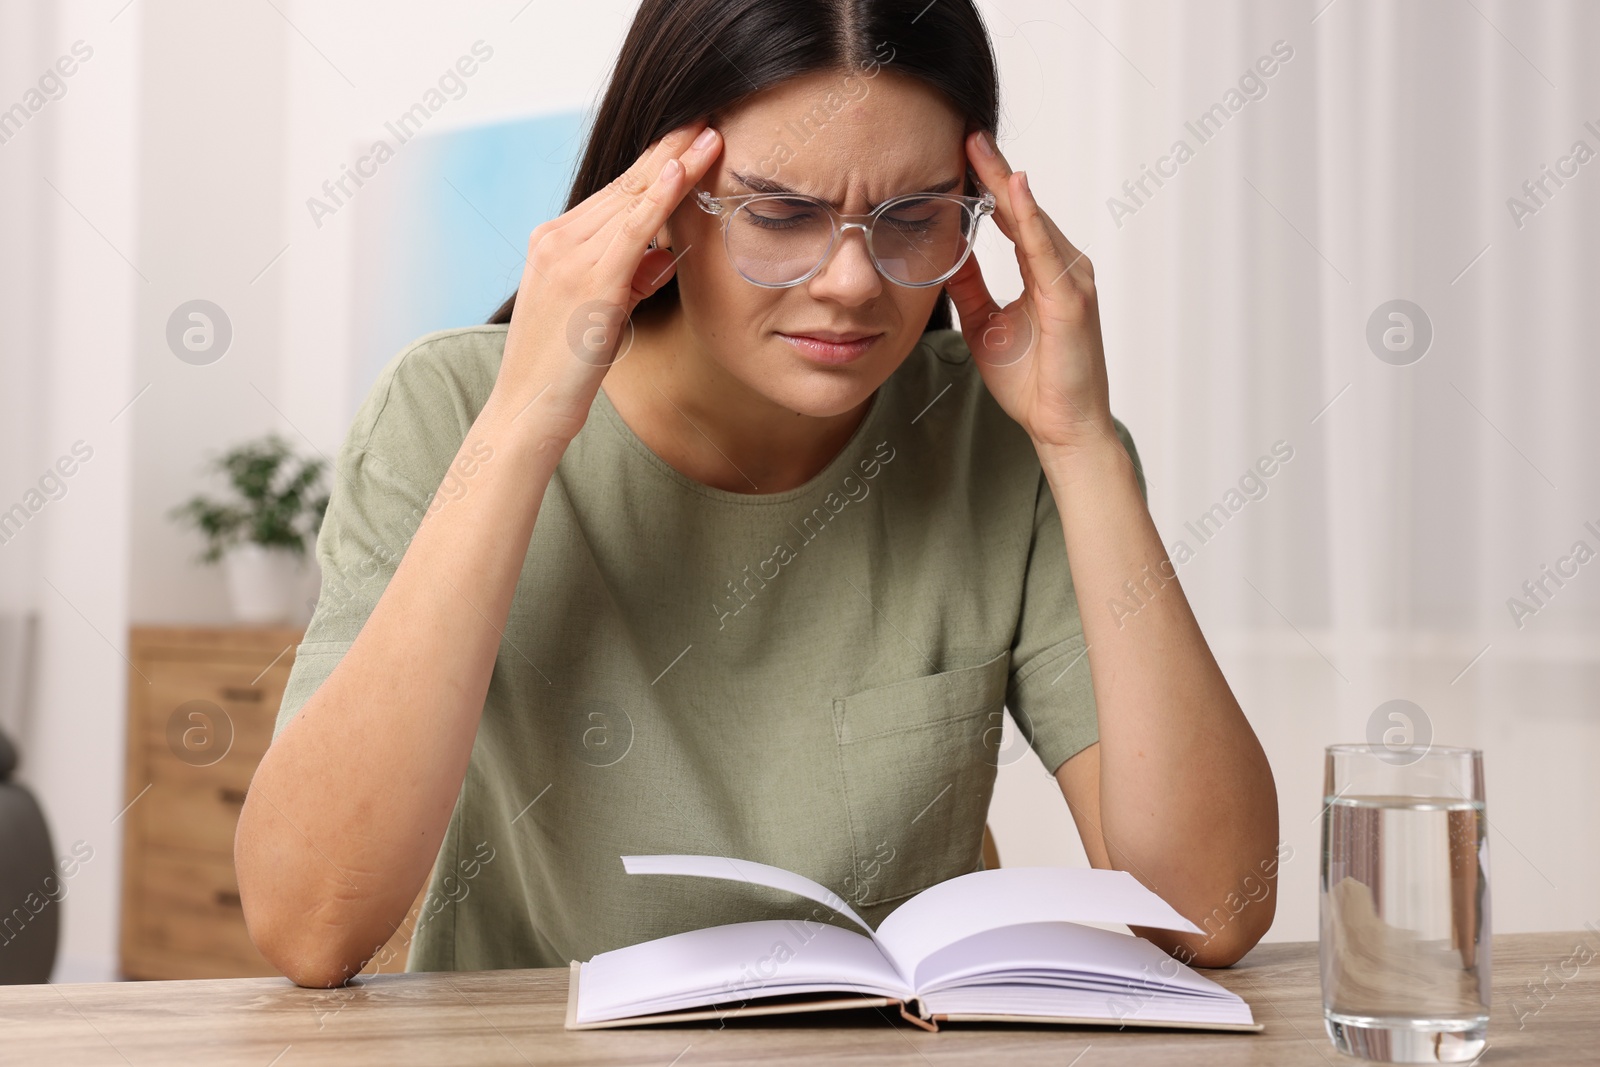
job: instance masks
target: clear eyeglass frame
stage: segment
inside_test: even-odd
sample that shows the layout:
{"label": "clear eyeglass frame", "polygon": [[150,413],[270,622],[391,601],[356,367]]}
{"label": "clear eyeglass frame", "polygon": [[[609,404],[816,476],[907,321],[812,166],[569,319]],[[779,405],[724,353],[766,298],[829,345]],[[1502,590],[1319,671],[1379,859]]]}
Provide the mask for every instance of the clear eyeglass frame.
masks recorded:
{"label": "clear eyeglass frame", "polygon": [[[803,276],[791,282],[773,284],[750,279],[734,262],[735,269],[747,282],[765,288],[788,288],[802,284],[814,277],[824,268],[848,231],[852,229],[861,229],[869,256],[879,274],[891,282],[906,288],[929,288],[942,285],[957,272],[971,255],[982,219],[995,211],[996,197],[985,188],[981,195],[911,193],[892,198],[865,215],[842,213],[821,198],[795,193],[756,193],[717,197],[704,190],[696,190],[696,201],[706,213],[721,217],[724,249],[732,260],[732,253],[728,246],[728,234],[734,214],[743,206],[754,201],[769,199],[812,204],[830,216],[833,228],[832,239],[818,263]],[[966,208],[971,221],[965,237],[966,250],[950,270],[934,280],[920,283],[909,283],[890,276],[879,261],[872,243],[873,227],[881,216],[896,206],[908,201],[926,201],[931,199],[955,202]]]}

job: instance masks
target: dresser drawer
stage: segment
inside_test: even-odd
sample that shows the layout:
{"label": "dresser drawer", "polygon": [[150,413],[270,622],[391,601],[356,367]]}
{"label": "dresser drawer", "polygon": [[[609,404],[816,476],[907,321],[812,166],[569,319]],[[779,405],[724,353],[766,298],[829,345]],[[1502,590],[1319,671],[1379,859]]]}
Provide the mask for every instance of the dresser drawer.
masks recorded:
{"label": "dresser drawer", "polygon": [[144,698],[144,721],[137,726],[147,744],[165,748],[194,765],[235,756],[254,765],[267,750],[291,665],[281,660],[265,670],[257,663],[152,660],[144,671],[150,680]]}
{"label": "dresser drawer", "polygon": [[137,927],[133,932],[142,946],[174,966],[181,965],[186,978],[269,976],[279,973],[254,948],[244,922],[231,858],[175,855],[153,847],[145,853],[132,889],[139,905],[133,911]]}
{"label": "dresser drawer", "polygon": [[[125,970],[138,978],[163,979],[275,976],[280,973],[256,951],[244,921],[232,861],[173,854],[152,848],[148,850],[128,885],[130,926],[124,930]],[[364,974],[404,972],[414,926],[427,893],[426,881],[397,932],[363,969]]]}
{"label": "dresser drawer", "polygon": [[234,785],[167,780],[153,782],[129,814],[135,820],[142,844],[151,847],[201,855],[231,863],[234,835],[246,791]]}

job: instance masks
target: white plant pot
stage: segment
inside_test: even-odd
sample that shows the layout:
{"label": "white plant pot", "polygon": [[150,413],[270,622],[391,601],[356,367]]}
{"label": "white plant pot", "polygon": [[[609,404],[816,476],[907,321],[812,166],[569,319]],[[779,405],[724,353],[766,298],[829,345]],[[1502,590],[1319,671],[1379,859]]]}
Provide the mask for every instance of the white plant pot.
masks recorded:
{"label": "white plant pot", "polygon": [[254,624],[286,624],[299,621],[302,612],[307,563],[305,559],[286,549],[265,547],[254,543],[245,543],[233,547],[224,554],[223,561],[232,610],[237,621]]}

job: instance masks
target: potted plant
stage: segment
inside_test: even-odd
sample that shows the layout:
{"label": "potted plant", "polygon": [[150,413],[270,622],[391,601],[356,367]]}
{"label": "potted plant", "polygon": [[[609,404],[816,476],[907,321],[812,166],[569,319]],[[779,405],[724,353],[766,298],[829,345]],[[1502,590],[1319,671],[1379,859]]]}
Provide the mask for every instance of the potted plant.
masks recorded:
{"label": "potted plant", "polygon": [[326,464],[322,459],[299,459],[282,437],[274,433],[235,447],[210,462],[207,469],[225,474],[237,499],[221,502],[199,494],[171,510],[168,516],[197,528],[206,540],[206,548],[195,558],[201,563],[223,562],[232,608],[239,621],[259,624],[288,622],[295,618],[308,572],[309,546],[313,546],[330,498],[320,488]]}

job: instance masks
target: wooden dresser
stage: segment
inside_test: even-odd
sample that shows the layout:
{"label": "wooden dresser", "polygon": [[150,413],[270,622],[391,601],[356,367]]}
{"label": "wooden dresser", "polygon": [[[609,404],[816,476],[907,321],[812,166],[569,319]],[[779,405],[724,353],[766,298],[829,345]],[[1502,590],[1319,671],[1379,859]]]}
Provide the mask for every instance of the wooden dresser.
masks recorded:
{"label": "wooden dresser", "polygon": [[[302,630],[289,627],[133,627],[131,631],[125,804],[121,820],[124,836],[120,958],[123,976],[142,979],[186,979],[268,976],[280,973],[256,952],[244,924],[232,858],[235,826],[254,771],[267,748]],[[364,973],[404,971],[411,927],[419,910],[414,906],[401,929]]]}

